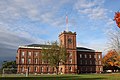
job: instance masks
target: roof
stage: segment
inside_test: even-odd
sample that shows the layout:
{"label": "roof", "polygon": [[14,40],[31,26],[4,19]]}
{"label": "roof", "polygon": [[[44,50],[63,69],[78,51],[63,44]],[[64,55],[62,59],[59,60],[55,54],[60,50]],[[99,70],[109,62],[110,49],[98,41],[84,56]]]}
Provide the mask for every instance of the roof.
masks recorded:
{"label": "roof", "polygon": [[42,44],[31,44],[29,45],[19,46],[19,48],[29,48],[38,49],[42,49],[43,47],[47,48],[51,46],[50,45]]}
{"label": "roof", "polygon": [[[28,48],[41,49],[44,47],[47,48],[51,46],[52,45],[40,44],[31,44],[29,45],[19,46],[19,48]],[[77,51],[81,51],[90,52],[95,52],[95,50],[83,47],[76,47]]]}
{"label": "roof", "polygon": [[31,47],[49,47],[51,45],[41,44],[29,44],[31,45],[26,45],[24,46]]}
{"label": "roof", "polygon": [[77,51],[82,51],[91,52],[95,52],[95,50],[83,47],[77,47]]}

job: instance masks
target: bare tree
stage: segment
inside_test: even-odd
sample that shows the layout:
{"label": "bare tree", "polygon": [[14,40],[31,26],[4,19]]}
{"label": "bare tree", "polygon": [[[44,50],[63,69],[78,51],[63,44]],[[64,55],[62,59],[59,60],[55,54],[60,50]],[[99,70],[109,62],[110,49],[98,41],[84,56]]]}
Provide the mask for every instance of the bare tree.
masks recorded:
{"label": "bare tree", "polygon": [[108,46],[110,47],[107,47],[111,50],[115,50],[120,56],[120,31],[116,30],[115,30],[111,32],[109,32],[108,37],[109,37],[108,40]]}

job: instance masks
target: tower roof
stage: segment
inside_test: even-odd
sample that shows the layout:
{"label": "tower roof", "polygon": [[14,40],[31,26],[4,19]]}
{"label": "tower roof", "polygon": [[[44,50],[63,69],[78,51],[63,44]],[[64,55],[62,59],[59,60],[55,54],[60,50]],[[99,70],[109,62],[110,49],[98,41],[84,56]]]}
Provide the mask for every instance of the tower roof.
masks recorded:
{"label": "tower roof", "polygon": [[63,33],[62,31],[60,35],[59,33],[59,36],[63,34],[71,34],[76,35],[76,32],[68,31],[63,31]]}

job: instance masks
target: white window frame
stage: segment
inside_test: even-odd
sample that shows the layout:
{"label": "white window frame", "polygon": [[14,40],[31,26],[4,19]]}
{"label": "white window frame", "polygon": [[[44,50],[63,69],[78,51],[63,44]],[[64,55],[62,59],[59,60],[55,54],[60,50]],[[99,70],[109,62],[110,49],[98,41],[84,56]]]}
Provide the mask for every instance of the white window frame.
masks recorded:
{"label": "white window frame", "polygon": [[101,57],[101,55],[98,55],[99,60]]}
{"label": "white window frame", "polygon": [[25,54],[24,50],[23,52],[22,50],[22,56],[26,55]]}
{"label": "white window frame", "polygon": [[87,54],[83,55],[86,57],[84,58],[87,58]]}
{"label": "white window frame", "polygon": [[38,56],[38,52],[35,52],[35,56]]}
{"label": "white window frame", "polygon": [[38,64],[38,58],[35,58],[35,64]]}
{"label": "white window frame", "polygon": [[44,69],[43,67],[44,66],[40,67],[40,72],[42,73]]}
{"label": "white window frame", "polygon": [[72,71],[72,67],[70,65],[69,70],[71,73]]}
{"label": "white window frame", "polygon": [[22,67],[21,70],[21,72],[24,72],[24,67]]}
{"label": "white window frame", "polygon": [[23,64],[25,63],[25,59],[23,57],[21,60],[22,65]]}
{"label": "white window frame", "polygon": [[36,65],[34,69],[35,71],[36,73],[38,71],[38,67]]}
{"label": "white window frame", "polygon": [[31,56],[32,54],[32,52],[30,50],[28,53],[28,56]]}
{"label": "white window frame", "polygon": [[82,58],[82,54],[78,55],[81,57],[79,58]]}
{"label": "white window frame", "polygon": [[90,53],[89,58],[92,58]]}
{"label": "white window frame", "polygon": [[69,63],[72,63],[72,58],[70,58],[69,61]]}
{"label": "white window frame", "polygon": [[94,58],[96,58],[96,55],[94,55]]}
{"label": "white window frame", "polygon": [[72,57],[72,52],[70,52],[69,55],[69,57]]}
{"label": "white window frame", "polygon": [[31,67],[29,67],[29,72],[31,72]]}
{"label": "white window frame", "polygon": [[32,63],[31,62],[31,58],[28,58],[28,64]]}
{"label": "white window frame", "polygon": [[99,65],[101,65],[101,61],[99,61]]}

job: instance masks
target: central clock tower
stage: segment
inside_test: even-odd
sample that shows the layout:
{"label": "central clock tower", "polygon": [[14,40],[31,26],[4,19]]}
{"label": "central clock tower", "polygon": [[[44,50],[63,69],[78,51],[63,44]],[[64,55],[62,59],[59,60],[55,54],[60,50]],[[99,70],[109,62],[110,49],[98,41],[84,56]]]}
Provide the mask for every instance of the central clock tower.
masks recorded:
{"label": "central clock tower", "polygon": [[77,73],[77,58],[76,45],[76,32],[67,31],[69,32],[66,31],[62,32],[59,36],[60,44],[64,46],[67,50],[67,53],[69,56],[63,70],[63,73]]}

